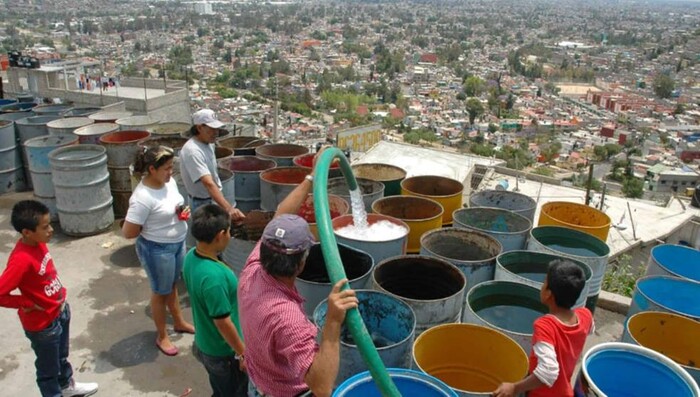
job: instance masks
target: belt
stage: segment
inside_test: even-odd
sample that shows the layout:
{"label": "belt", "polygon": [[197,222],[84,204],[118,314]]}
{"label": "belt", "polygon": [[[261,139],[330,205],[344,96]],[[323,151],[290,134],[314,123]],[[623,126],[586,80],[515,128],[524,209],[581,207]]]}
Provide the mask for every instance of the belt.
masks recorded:
{"label": "belt", "polygon": [[196,200],[204,201],[207,200],[211,200],[211,198],[207,197],[209,198],[202,198],[191,196],[190,197],[191,199]]}

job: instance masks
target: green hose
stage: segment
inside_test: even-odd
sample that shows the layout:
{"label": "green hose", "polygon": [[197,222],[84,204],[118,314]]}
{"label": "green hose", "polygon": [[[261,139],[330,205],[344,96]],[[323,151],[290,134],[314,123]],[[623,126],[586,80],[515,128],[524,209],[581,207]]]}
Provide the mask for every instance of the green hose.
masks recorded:
{"label": "green hose", "polygon": [[[337,157],[340,161],[341,169],[350,190],[358,189],[358,185],[347,158],[338,148],[328,148],[321,154],[315,171],[313,191],[315,214],[322,251],[331,283],[335,284],[340,280],[347,278],[343,268],[331,222],[327,188],[328,174],[332,161]],[[345,323],[351,334],[363,359],[367,365],[376,385],[383,397],[401,397],[400,393],[390,377],[380,357],[357,309],[351,309],[346,314]],[[350,288],[346,283],[344,289]]]}

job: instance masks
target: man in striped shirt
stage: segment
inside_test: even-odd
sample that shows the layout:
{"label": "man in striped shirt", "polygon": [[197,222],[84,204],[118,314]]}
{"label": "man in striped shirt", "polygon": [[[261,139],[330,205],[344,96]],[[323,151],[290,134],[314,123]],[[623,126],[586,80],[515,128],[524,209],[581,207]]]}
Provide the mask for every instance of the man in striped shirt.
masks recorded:
{"label": "man in striped shirt", "polygon": [[295,287],[295,277],[303,271],[306,258],[313,241],[307,222],[296,214],[312,188],[313,176],[305,180],[280,203],[276,216],[266,227],[260,240],[249,257],[241,274],[238,292],[242,331],[246,341],[245,360],[251,382],[252,395],[276,397],[317,396],[330,396],[338,373],[340,336],[341,327],[348,309],[358,307],[355,292],[349,289],[341,291],[347,280],[343,280],[335,285],[329,296],[327,317],[320,344],[317,341],[317,329],[306,317],[302,305],[303,299]]}

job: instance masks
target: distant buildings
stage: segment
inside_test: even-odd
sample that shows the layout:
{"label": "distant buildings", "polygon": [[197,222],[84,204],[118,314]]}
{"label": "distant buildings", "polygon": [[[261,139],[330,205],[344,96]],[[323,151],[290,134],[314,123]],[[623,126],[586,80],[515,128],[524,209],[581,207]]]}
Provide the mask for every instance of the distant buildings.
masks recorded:
{"label": "distant buildings", "polygon": [[194,5],[194,11],[200,15],[214,15],[213,9],[211,3],[204,1],[200,2],[195,2]]}

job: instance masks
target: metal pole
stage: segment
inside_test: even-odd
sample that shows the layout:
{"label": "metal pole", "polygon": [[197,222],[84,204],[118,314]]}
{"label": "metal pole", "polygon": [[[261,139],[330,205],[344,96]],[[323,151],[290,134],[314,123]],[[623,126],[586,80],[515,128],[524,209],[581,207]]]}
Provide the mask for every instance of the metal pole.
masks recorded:
{"label": "metal pole", "polygon": [[627,201],[627,205],[630,216],[630,222],[632,226],[633,236],[634,240],[637,240],[635,224],[632,213],[631,208],[629,204],[629,201]]}
{"label": "metal pole", "polygon": [[278,82],[276,77],[275,79],[275,89],[276,91],[274,112],[273,127],[273,143],[277,142],[278,134]]}
{"label": "metal pole", "polygon": [[[146,103],[147,101],[147,94],[146,79],[147,78],[143,77],[144,95],[144,99]],[[144,110],[147,110],[147,106],[145,106],[146,109]]]}
{"label": "metal pole", "polygon": [[591,195],[590,194],[593,176],[593,170],[594,166],[592,162],[589,166],[589,171],[587,187],[586,192],[585,205],[589,205],[591,199]]}
{"label": "metal pole", "polygon": [[600,205],[600,210],[603,211],[605,198],[607,185],[606,183],[603,183],[601,200]]}

